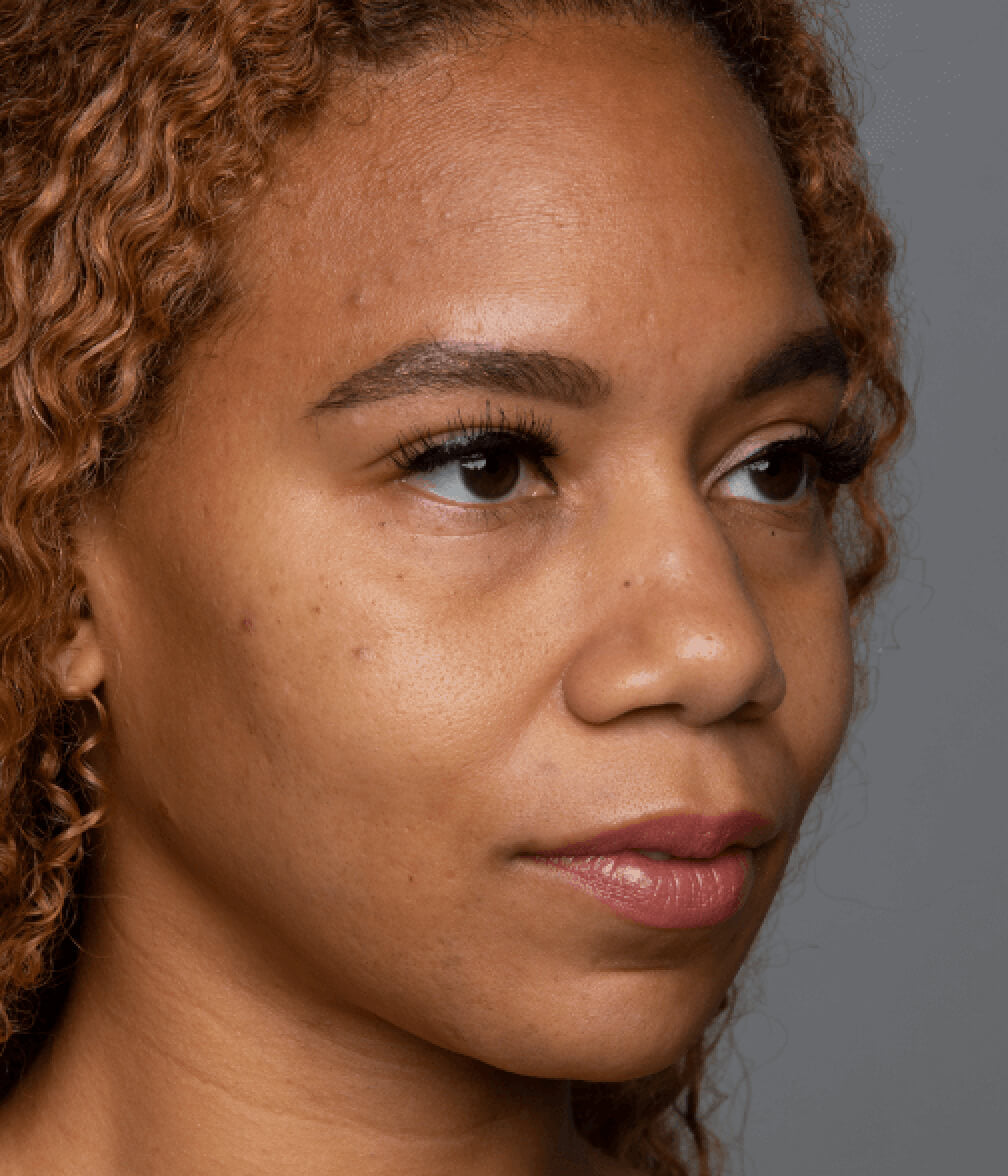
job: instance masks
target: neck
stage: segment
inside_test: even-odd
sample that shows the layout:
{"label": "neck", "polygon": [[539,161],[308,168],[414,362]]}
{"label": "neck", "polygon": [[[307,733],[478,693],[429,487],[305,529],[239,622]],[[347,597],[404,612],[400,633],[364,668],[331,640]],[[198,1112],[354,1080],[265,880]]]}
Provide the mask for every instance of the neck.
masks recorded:
{"label": "neck", "polygon": [[107,878],[87,912],[84,943],[68,1005],[52,1042],[0,1111],[0,1151],[23,1162],[12,1171],[86,1172],[98,1176],[154,1171],[164,1176],[195,1172],[313,1176],[351,1170],[359,1176],[441,1176],[445,1171],[496,1176],[569,1176],[610,1170],[572,1130],[567,1083],[515,1076],[430,1044],[362,1011],[336,1007],[286,993],[240,960],[240,950],[219,934],[193,903],[165,902],[156,885],[125,889]]}

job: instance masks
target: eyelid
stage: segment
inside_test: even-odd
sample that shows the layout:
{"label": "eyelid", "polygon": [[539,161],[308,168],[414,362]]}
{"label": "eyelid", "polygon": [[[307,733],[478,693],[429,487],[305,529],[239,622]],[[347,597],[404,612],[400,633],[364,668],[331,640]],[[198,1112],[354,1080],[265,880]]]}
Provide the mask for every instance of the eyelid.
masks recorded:
{"label": "eyelid", "polygon": [[506,429],[493,429],[477,435],[457,434],[423,436],[411,442],[404,442],[392,459],[395,464],[411,473],[422,472],[416,467],[425,465],[430,469],[464,460],[468,457],[510,444],[526,460],[534,464],[543,458],[557,456],[552,450],[536,438],[520,432]]}
{"label": "eyelid", "polygon": [[[461,450],[467,439],[475,448],[489,437],[499,438],[512,437],[516,444],[525,446],[530,451],[538,451],[541,457],[559,457],[562,449],[549,419],[541,420],[533,410],[509,410],[499,405],[496,418],[491,410],[491,401],[487,399],[482,415],[464,416],[460,409],[455,418],[442,426],[424,430],[410,439],[401,433],[396,439],[396,450],[391,459],[403,468],[426,452],[433,452],[456,443]],[[446,456],[443,460],[448,461],[456,458]]]}
{"label": "eyelid", "polygon": [[708,491],[727,474],[746,464],[772,445],[791,442],[795,443],[821,441],[824,436],[810,426],[800,426],[796,431],[780,435],[769,436],[748,440],[720,460],[705,478],[704,493]]}
{"label": "eyelid", "polygon": [[488,401],[484,418],[465,422],[460,415],[453,428],[425,431],[413,439],[398,438],[399,448],[390,458],[401,472],[399,483],[423,492],[424,497],[447,508],[468,513],[514,507],[543,495],[527,492],[503,498],[466,502],[439,493],[423,480],[426,475],[445,470],[472,457],[502,448],[514,452],[528,478],[529,472],[554,493],[560,488],[546,461],[561,454],[549,421],[542,422],[533,414],[521,414],[510,420],[504,409],[499,409],[499,420],[492,420]]}

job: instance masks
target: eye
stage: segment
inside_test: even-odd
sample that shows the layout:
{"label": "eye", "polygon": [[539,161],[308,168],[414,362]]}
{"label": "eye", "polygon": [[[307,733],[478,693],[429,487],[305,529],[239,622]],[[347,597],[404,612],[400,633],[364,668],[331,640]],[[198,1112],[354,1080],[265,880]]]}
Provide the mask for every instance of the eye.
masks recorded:
{"label": "eye", "polygon": [[727,486],[727,497],[754,499],[765,505],[791,505],[799,503],[809,495],[817,483],[837,485],[853,483],[870,465],[874,452],[874,434],[866,421],[858,421],[841,433],[830,432],[825,436],[811,433],[776,441],[762,448],[718,479],[716,486]]}
{"label": "eye", "polygon": [[799,437],[773,443],[763,448],[720,478],[717,485],[723,487],[728,497],[753,500],[768,505],[792,505],[804,500],[814,487],[820,475],[819,453],[823,442],[817,437]]}
{"label": "eye", "polygon": [[[426,490],[437,497],[457,503],[470,505],[503,502],[519,494],[530,478],[528,457],[521,453],[519,445],[513,438],[492,437],[467,443],[465,452],[453,457],[450,442],[442,447],[442,459],[436,462],[430,461],[426,468],[403,480]],[[428,450],[428,459],[435,450]]]}
{"label": "eye", "polygon": [[470,429],[441,441],[433,441],[427,437],[404,443],[392,460],[406,473],[402,483],[421,488],[437,498],[460,505],[488,505],[542,495],[544,482],[553,491],[557,485],[545,461],[559,453],[543,426],[523,427]]}

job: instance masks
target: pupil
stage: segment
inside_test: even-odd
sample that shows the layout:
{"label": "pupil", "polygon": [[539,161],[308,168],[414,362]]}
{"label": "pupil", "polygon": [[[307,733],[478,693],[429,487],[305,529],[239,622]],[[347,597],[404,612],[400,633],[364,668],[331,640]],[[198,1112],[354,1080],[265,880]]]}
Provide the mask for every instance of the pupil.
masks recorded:
{"label": "pupil", "polygon": [[807,475],[806,456],[799,453],[784,453],[762,459],[752,467],[753,479],[761,493],[768,498],[783,501],[796,497],[804,489]]}
{"label": "pupil", "polygon": [[475,496],[489,499],[503,497],[513,490],[519,479],[520,473],[520,458],[513,452],[499,450],[484,453],[466,458],[461,461],[462,480],[467,489]]}

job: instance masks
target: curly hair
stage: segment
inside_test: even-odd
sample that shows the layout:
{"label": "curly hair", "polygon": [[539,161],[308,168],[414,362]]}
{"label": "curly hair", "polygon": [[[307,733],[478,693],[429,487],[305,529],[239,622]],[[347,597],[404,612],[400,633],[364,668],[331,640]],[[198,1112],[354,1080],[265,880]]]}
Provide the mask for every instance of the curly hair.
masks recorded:
{"label": "curly hair", "polygon": [[[102,781],[87,760],[107,729],[100,696],[70,702],[61,696],[51,657],[88,609],[70,538],[86,497],[98,487],[112,487],[164,407],[164,394],[181,351],[233,302],[226,251],[237,222],[265,183],[275,144],[310,120],[340,80],[402,66],[427,49],[447,47],[540,12],[574,13],[690,27],[719,57],[761,113],[782,163],[802,225],[817,288],[853,370],[839,424],[871,432],[874,453],[864,474],[825,503],[842,553],[855,636],[895,562],[894,526],[882,505],[882,476],[911,414],[900,372],[900,330],[890,291],[897,250],[876,205],[856,134],[857,102],[828,13],[808,0],[77,0],[21,0],[0,5],[0,452],[4,473],[0,502],[0,1049],[10,1058],[53,990],[53,959],[73,956],[71,927],[82,867],[102,814]],[[675,1176],[714,1172],[716,1147],[705,1130],[698,1100],[717,1024],[671,1069],[651,1078],[622,1084],[575,1084],[576,1120],[587,1139],[647,1171]],[[858,690],[861,708],[866,671],[861,665]],[[718,1024],[731,1015],[727,997]]]}

